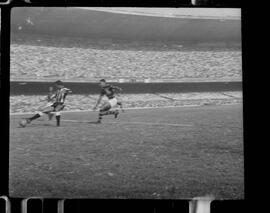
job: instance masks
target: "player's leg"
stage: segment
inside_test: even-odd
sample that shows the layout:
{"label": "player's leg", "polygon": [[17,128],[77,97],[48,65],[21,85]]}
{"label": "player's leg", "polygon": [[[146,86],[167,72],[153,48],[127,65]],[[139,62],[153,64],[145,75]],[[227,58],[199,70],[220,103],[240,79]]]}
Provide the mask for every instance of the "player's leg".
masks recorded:
{"label": "player's leg", "polygon": [[[51,111],[50,111],[46,113],[48,117],[49,122],[51,119],[52,121],[52,119],[54,115],[55,114]],[[48,102],[47,107],[52,107],[54,104],[52,102]]]}
{"label": "player's leg", "polygon": [[56,120],[56,124],[59,128],[60,125],[61,115],[60,111],[59,111],[55,113]]}
{"label": "player's leg", "polygon": [[122,101],[118,100],[117,104],[120,108],[122,112],[124,112],[123,105]]}
{"label": "player's leg", "polygon": [[109,111],[111,108],[111,104],[110,106],[109,102],[107,102],[103,104],[100,108],[99,112],[98,123],[100,123],[102,119],[102,117],[105,115],[107,115],[111,112]]}
{"label": "player's leg", "polygon": [[[111,108],[115,108],[118,104],[118,100],[115,98],[111,99],[109,101]],[[117,109],[113,109],[115,110],[111,110],[111,114],[114,114],[114,117],[117,118],[119,113],[119,110]]]}
{"label": "player's leg", "polygon": [[[52,112],[45,113],[48,115],[48,119],[49,121],[52,120],[52,119],[54,115],[54,113],[53,112]],[[53,106],[54,103],[50,102],[48,102],[45,106],[44,108],[43,106],[43,109],[49,107]],[[43,111],[42,109],[41,111]]]}
{"label": "player's leg", "polygon": [[107,106],[106,104],[105,107],[108,106],[109,106],[107,111],[104,112],[104,115],[109,115],[113,114],[115,117],[116,118],[118,116],[119,112],[117,109],[113,109],[117,106],[117,99],[115,98],[111,99],[107,102]]}
{"label": "player's leg", "polygon": [[106,115],[109,115],[113,114],[116,119],[119,113],[120,112],[116,109],[117,110],[109,110],[111,109],[117,105],[117,100],[118,99],[114,98],[112,99],[111,99],[107,102],[102,105],[99,112],[99,116],[98,123],[100,123],[102,119],[102,117]]}
{"label": "player's leg", "polygon": [[53,116],[54,116],[54,113],[50,112],[48,114],[48,120],[52,120]]}
{"label": "player's leg", "polygon": [[53,107],[50,106],[43,109],[43,110],[38,112],[34,115],[31,117],[26,119],[27,123],[31,123],[34,119],[35,120],[40,117],[43,116],[44,113],[47,114],[53,111]]}
{"label": "player's leg", "polygon": [[56,125],[59,126],[60,126],[61,114],[61,110],[63,110],[65,106],[64,104],[58,104],[60,105],[56,105],[54,109],[55,113],[56,121]]}
{"label": "player's leg", "polygon": [[29,118],[26,118],[26,120],[28,124],[32,122],[34,120],[42,116],[44,114],[41,112],[37,112],[36,114]]}

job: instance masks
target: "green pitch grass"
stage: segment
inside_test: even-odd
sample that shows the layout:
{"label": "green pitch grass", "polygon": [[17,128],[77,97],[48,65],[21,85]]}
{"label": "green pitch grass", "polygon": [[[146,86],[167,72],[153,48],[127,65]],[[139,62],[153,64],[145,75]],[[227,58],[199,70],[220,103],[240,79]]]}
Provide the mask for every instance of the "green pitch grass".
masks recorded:
{"label": "green pitch grass", "polygon": [[242,114],[242,105],[228,105],[226,106],[212,106],[157,109],[129,110],[120,114],[118,120],[110,116],[105,117],[102,124],[96,124],[90,123],[97,120],[97,112],[86,112],[66,113],[62,115],[62,126],[57,128],[54,119],[48,122],[46,116],[23,128],[18,127],[19,119],[26,116],[10,116],[10,196],[17,197],[41,196],[45,197],[116,198],[183,199],[212,194],[218,199],[244,199],[244,168]]}

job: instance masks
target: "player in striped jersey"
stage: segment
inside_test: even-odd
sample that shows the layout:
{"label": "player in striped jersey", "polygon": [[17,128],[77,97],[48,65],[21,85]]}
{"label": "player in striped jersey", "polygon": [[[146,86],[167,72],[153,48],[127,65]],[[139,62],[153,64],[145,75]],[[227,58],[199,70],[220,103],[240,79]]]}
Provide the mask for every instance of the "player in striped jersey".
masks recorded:
{"label": "player in striped jersey", "polygon": [[113,110],[110,110],[118,105],[122,108],[122,103],[117,100],[115,96],[115,94],[120,94],[118,93],[122,91],[122,89],[116,86],[111,85],[107,83],[106,83],[105,79],[101,79],[100,82],[101,92],[98,100],[96,104],[93,109],[94,110],[96,110],[97,107],[100,103],[104,95],[105,96],[108,98],[108,101],[107,101],[100,107],[98,120],[97,123],[101,123],[102,117],[105,115],[109,115],[113,114],[115,118],[117,118],[119,113],[119,112],[117,109]]}
{"label": "player in striped jersey", "polygon": [[72,91],[69,89],[65,88],[63,82],[58,80],[55,83],[57,89],[55,93],[51,98],[53,98],[54,102],[50,103],[52,104],[50,105],[41,111],[36,113],[35,115],[31,117],[26,119],[26,120],[28,124],[32,122],[34,120],[40,117],[45,113],[46,114],[50,113],[55,112],[56,122],[57,120],[57,126],[60,126],[60,119],[61,115],[60,111],[66,106],[64,104],[66,97]]}

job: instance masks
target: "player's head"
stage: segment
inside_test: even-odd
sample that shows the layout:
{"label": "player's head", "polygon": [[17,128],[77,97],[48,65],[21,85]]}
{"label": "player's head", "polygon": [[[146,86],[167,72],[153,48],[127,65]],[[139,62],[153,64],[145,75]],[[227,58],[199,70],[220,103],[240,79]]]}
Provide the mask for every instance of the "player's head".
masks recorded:
{"label": "player's head", "polygon": [[63,88],[64,86],[63,82],[59,80],[55,82],[56,87],[59,88]]}
{"label": "player's head", "polygon": [[105,79],[101,79],[99,82],[99,85],[102,87],[106,86],[106,80]]}

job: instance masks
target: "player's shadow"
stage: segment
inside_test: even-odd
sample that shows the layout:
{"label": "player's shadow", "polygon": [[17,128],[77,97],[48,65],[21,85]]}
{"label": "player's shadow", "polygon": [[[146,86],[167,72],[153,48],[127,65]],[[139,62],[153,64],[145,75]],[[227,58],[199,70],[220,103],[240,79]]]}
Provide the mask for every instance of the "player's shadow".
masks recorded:
{"label": "player's shadow", "polygon": [[54,127],[57,125],[53,124],[49,124],[46,123],[42,124],[31,124],[31,126],[43,126]]}
{"label": "player's shadow", "polygon": [[82,120],[84,121],[76,120],[63,120],[62,122],[66,123],[70,123],[85,124],[101,124],[95,120],[95,121],[88,120],[90,121]]}
{"label": "player's shadow", "polygon": [[[23,128],[38,127],[58,127],[54,124],[46,123],[31,123],[31,124],[24,127],[22,126],[17,126],[17,128]],[[81,122],[77,121],[79,122],[75,122],[77,123],[92,124],[93,124],[97,125],[101,123],[96,122],[98,121]],[[62,121],[65,123],[70,123],[67,121]],[[64,127],[66,126],[62,124],[60,127]],[[42,121],[44,120],[40,120],[38,121]],[[73,126],[75,125],[70,125]],[[75,123],[74,121],[73,123]],[[70,127],[69,125],[68,127]]]}
{"label": "player's shadow", "polygon": [[52,124],[31,124],[24,127],[22,126],[17,126],[17,128],[23,128],[38,127],[45,127],[43,126],[48,127],[56,127],[56,125]]}
{"label": "player's shadow", "polygon": [[89,121],[88,124],[101,124],[96,121]]}

